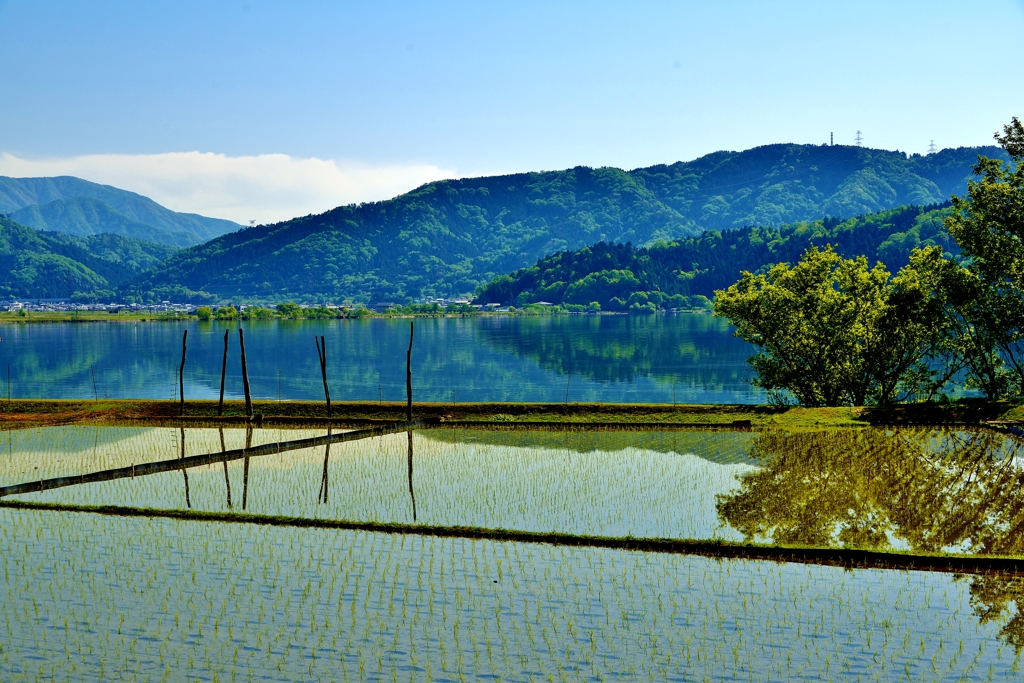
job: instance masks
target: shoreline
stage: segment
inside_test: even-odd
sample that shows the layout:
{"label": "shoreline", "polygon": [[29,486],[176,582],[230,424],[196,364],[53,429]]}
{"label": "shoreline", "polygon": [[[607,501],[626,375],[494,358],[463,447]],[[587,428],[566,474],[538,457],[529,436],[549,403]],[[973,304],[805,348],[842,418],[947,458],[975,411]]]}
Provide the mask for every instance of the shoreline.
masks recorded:
{"label": "shoreline", "polygon": [[[413,413],[416,419],[436,419],[451,428],[514,429],[635,429],[680,428],[699,429],[818,428],[884,426],[943,426],[956,425],[1006,427],[1024,420],[1024,406],[1006,402],[967,400],[959,402],[927,404],[903,404],[887,407],[860,407],[816,408],[737,404],[680,404],[473,402],[413,402]],[[0,429],[82,423],[116,425],[145,423],[162,426],[243,425],[252,422],[262,426],[283,428],[328,424],[327,411],[323,401],[291,401],[253,400],[253,418],[246,417],[244,400],[225,400],[223,416],[218,416],[217,400],[188,400],[182,415],[180,401],[145,399],[90,400],[38,399],[0,399]],[[406,402],[393,401],[332,401],[333,425],[361,427],[405,420]]]}
{"label": "shoreline", "polygon": [[[551,317],[574,316],[624,316],[635,315],[625,311],[572,311],[562,310],[542,311],[518,309],[514,311],[485,311],[438,313],[385,313],[371,312],[359,315],[342,315],[325,317],[309,316],[288,317],[284,316],[260,317],[213,318],[204,320],[193,314],[158,313],[133,313],[129,312],[109,313],[99,311],[67,312],[30,312],[24,316],[9,312],[0,312],[0,324],[82,323],[91,322],[173,322],[226,323],[283,321],[293,322],[300,321],[387,319],[465,318],[470,317]],[[648,315],[713,314],[709,309],[680,309],[676,310],[659,310]]]}

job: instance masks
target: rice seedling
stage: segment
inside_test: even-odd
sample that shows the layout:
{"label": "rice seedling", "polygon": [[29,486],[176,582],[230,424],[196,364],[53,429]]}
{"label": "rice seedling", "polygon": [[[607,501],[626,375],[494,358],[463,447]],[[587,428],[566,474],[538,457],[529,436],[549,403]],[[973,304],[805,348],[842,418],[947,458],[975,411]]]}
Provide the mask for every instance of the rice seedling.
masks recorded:
{"label": "rice seedling", "polygon": [[494,677],[500,680],[910,680],[931,679],[1010,680],[1020,663],[1016,645],[1003,634],[1013,621],[1008,612],[986,618],[976,596],[995,587],[941,573],[867,570],[537,545],[389,535],[321,529],[266,528],[194,522],[0,510],[0,587],[5,592],[4,641],[0,662],[6,680],[160,680],[167,673],[174,679],[229,680],[452,680]]}
{"label": "rice seedling", "polygon": [[[416,523],[437,526],[465,526],[619,536],[684,538],[741,537],[736,532],[720,527],[713,497],[737,489],[736,475],[753,469],[751,465],[714,463],[692,452],[716,435],[633,433],[625,436],[611,433],[613,450],[603,450],[594,435],[547,434],[558,441],[545,447],[490,443],[477,432],[460,430],[447,433],[430,430],[407,435],[399,434],[357,442],[332,445],[330,460],[324,458],[323,448],[301,450],[252,459],[246,486],[243,461],[227,462],[228,482],[224,476],[224,463],[189,469],[187,498],[181,471],[89,484],[18,496],[28,501],[165,508],[228,511],[228,487],[248,489],[247,513],[361,521]],[[20,450],[0,471],[3,483],[17,478],[32,480],[104,467],[121,467],[140,460],[139,450],[150,460],[178,457],[181,450],[179,430],[153,429],[112,442],[102,453],[75,459],[37,447]],[[221,451],[220,430],[188,428],[184,455]],[[254,430],[254,444],[312,436],[313,431]],[[223,430],[227,449],[243,447],[244,430]],[[43,470],[26,470],[32,462],[50,462]],[[330,499],[324,503],[325,481],[330,481]]]}
{"label": "rice seedling", "polygon": [[[1019,607],[1024,581],[1015,575],[872,570],[515,542],[65,513],[0,508],[1,671],[5,680],[467,680],[484,676],[504,680],[1006,680],[1018,678],[1024,623]],[[1012,444],[966,431],[850,432],[823,436],[641,433],[490,433],[458,430],[413,433],[415,468],[410,467],[407,434],[333,445],[329,460],[330,500],[323,503],[324,448],[252,458],[248,487],[250,513],[412,522],[411,482],[415,488],[418,522],[621,535],[736,537],[812,527],[825,544],[870,520],[889,533],[862,537],[972,550],[1014,549],[1010,532],[1017,513],[1018,458]],[[62,427],[15,432],[10,455],[0,462],[0,481],[5,483],[180,456],[179,429]],[[21,498],[185,509],[187,503],[181,471],[60,489]],[[241,490],[243,462],[209,465],[188,470],[192,508],[229,512],[226,484]],[[185,456],[244,446],[246,430],[209,430],[187,429]],[[323,433],[259,429],[252,432],[253,445]],[[980,512],[989,520],[956,537],[943,530]],[[921,503],[901,518],[899,501]],[[831,514],[846,505],[853,521]],[[825,521],[807,527],[814,511]]]}

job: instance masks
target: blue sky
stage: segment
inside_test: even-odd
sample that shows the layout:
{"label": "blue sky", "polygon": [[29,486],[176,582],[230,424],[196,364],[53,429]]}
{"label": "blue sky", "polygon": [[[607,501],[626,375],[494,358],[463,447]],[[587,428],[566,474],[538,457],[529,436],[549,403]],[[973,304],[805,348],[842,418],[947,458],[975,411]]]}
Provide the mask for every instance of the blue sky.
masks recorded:
{"label": "blue sky", "polygon": [[1013,115],[1024,116],[1024,0],[897,2],[373,2],[72,2],[51,0],[0,0],[0,77],[6,102],[0,109],[0,175],[47,175],[65,172],[146,192],[175,209],[200,211],[240,220],[247,211],[264,219],[323,210],[339,203],[384,198],[436,177],[609,165],[627,168],[691,159],[710,152],[780,142],[822,143],[834,132],[838,143],[851,144],[858,129],[868,146],[924,153],[932,139],[939,147],[984,144]]}

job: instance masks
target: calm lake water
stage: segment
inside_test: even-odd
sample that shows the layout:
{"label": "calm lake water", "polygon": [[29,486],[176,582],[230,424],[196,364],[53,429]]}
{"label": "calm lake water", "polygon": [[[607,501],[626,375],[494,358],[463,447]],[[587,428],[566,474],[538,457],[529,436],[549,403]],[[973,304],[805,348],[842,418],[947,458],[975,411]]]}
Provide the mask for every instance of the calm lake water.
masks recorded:
{"label": "calm lake water", "polygon": [[[415,401],[565,401],[576,402],[627,402],[758,403],[764,394],[748,383],[753,374],[745,361],[753,347],[733,337],[730,324],[706,314],[681,315],[441,318],[416,319],[413,359]],[[18,324],[0,325],[0,386],[6,396],[6,371],[10,365],[10,394],[16,398],[176,398],[182,331],[188,329],[188,353],[185,366],[185,399],[216,399],[219,387],[224,331],[230,331],[226,397],[242,398],[237,323],[95,322],[91,323]],[[243,322],[253,396],[260,399],[304,400],[324,398],[313,336],[326,337],[331,395],[334,400],[404,400],[409,320],[397,319]]]}

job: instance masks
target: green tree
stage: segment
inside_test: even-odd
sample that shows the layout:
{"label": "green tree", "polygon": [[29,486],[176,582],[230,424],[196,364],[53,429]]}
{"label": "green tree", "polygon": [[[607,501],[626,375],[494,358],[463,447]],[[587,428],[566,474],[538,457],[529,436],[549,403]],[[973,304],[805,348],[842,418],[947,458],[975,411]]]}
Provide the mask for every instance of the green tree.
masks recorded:
{"label": "green tree", "polygon": [[931,262],[942,257],[941,250],[933,248],[913,252],[913,262],[892,278],[881,262],[869,269],[866,258],[843,259],[830,247],[808,249],[796,265],[779,264],[760,276],[744,271],[739,281],[726,290],[716,292],[715,315],[728,318],[737,328],[735,334],[761,349],[749,361],[757,373],[754,383],[775,395],[787,390],[806,406],[829,406],[891,403],[907,392],[908,379],[919,383],[927,359],[941,344],[942,299],[933,292],[937,273]]}
{"label": "green tree", "polygon": [[277,310],[283,317],[296,318],[302,313],[302,307],[294,302],[289,302],[287,303],[277,305]]}
{"label": "green tree", "polygon": [[949,281],[951,346],[969,371],[969,383],[983,390],[989,398],[1024,394],[1024,125],[1015,117],[995,138],[1011,157],[1011,163],[979,155],[974,171],[979,179],[969,181],[967,196],[953,198],[953,212],[945,221],[946,228],[962,250],[964,269]]}
{"label": "green tree", "polygon": [[204,321],[209,321],[213,316],[213,312],[210,306],[201,306],[196,309],[196,314],[199,320]]}

